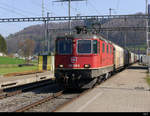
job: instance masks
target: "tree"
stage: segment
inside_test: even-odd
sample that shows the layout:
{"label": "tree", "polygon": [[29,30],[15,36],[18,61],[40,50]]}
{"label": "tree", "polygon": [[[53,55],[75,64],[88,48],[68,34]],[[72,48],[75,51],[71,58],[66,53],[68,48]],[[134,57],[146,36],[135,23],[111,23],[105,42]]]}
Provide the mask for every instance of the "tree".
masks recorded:
{"label": "tree", "polygon": [[29,57],[33,55],[35,47],[35,41],[30,39],[26,39],[25,41],[19,43],[18,47],[20,48],[18,49],[22,51],[22,55],[26,58],[27,63],[29,63]]}
{"label": "tree", "polygon": [[7,53],[7,45],[5,40],[3,36],[1,34],[0,36],[0,52],[5,53]]}

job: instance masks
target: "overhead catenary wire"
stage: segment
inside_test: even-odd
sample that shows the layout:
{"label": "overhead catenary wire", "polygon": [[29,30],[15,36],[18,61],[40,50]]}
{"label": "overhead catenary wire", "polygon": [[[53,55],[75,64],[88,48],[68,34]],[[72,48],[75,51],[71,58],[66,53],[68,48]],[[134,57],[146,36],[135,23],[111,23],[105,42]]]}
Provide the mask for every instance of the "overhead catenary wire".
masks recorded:
{"label": "overhead catenary wire", "polygon": [[[77,6],[78,2],[76,2],[76,7],[75,9],[72,5],[71,8],[73,10],[78,14],[86,15],[82,12],[81,14],[81,10],[77,7],[79,6]],[[87,3],[87,0],[86,1]]]}
{"label": "overhead catenary wire", "polygon": [[[57,14],[53,12],[48,8],[47,8],[45,4],[49,4],[45,2],[43,5],[44,12],[48,12],[52,15],[56,15],[57,17]],[[31,0],[29,1],[35,6],[41,9],[42,3],[41,2],[39,3],[35,1]],[[52,4],[52,6],[53,6],[53,5]]]}
{"label": "overhead catenary wire", "polygon": [[117,0],[117,4],[116,9],[119,10],[120,2],[120,0]]}
{"label": "overhead catenary wire", "polygon": [[[74,10],[77,14],[81,14],[81,13],[79,13],[77,10],[80,10],[76,8],[74,8],[74,7],[70,6],[71,9]],[[65,9],[65,7],[64,7],[63,3],[61,5]],[[83,14],[83,13],[82,14]]]}
{"label": "overhead catenary wire", "polygon": [[[31,2],[33,5],[39,7],[37,8],[41,8],[42,4],[43,3],[39,3],[31,0]],[[46,9],[47,12],[50,11],[46,6],[45,4],[46,4],[45,2],[43,7],[45,11]]]}
{"label": "overhead catenary wire", "polygon": [[[8,8],[1,6],[0,5],[0,9],[5,10],[3,11],[11,12],[12,14],[12,10]],[[27,17],[27,16],[23,14],[16,11],[13,11],[13,13],[14,13],[21,16],[26,17]]]}
{"label": "overhead catenary wire", "polygon": [[[34,1],[30,0],[33,5],[39,7],[40,9],[42,4],[38,3]],[[47,10],[48,10],[45,6],[43,7]]]}
{"label": "overhead catenary wire", "polygon": [[91,0],[88,0],[87,6],[89,3],[90,5],[89,6],[95,10],[98,14],[101,14],[96,8],[90,1]]}
{"label": "overhead catenary wire", "polygon": [[37,15],[35,16],[39,15],[30,11],[22,10],[24,9],[17,8],[8,4],[4,3],[1,2],[0,5],[4,5],[2,6],[12,9],[14,11],[15,9],[15,13],[17,10],[17,12],[24,13],[29,15],[29,14],[33,15]]}

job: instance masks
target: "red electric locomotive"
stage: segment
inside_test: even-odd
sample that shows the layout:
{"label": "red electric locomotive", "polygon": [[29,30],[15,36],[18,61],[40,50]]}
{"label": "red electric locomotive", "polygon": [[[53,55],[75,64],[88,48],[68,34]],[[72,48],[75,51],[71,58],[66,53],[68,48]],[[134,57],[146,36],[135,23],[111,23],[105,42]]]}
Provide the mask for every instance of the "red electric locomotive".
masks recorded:
{"label": "red electric locomotive", "polygon": [[104,39],[104,37],[99,35],[89,34],[73,34],[75,35],[61,36],[56,38],[56,46],[55,65],[55,72],[56,82],[60,85],[64,87],[71,88],[81,88],[82,86],[91,82],[94,83],[108,77],[114,69],[114,58],[113,51],[114,53],[114,48],[111,42]]}

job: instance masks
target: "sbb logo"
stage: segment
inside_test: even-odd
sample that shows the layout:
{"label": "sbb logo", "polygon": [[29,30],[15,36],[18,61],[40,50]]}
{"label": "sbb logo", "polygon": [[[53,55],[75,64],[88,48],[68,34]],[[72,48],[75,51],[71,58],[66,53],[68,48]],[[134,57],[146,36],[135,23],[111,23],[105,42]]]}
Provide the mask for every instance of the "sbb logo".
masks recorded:
{"label": "sbb logo", "polygon": [[76,63],[77,61],[77,57],[72,57],[71,59],[71,63]]}

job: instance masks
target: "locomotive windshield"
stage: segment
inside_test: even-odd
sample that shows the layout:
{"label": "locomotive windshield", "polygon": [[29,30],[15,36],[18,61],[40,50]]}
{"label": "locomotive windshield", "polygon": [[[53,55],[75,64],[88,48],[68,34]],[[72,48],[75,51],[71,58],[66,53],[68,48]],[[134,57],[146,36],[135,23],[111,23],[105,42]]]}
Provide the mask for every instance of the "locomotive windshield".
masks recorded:
{"label": "locomotive windshield", "polygon": [[57,40],[56,47],[56,52],[59,54],[72,54],[72,40]]}
{"label": "locomotive windshield", "polygon": [[83,53],[86,54],[90,54],[91,52],[91,40],[78,40],[78,53],[83,54]]}
{"label": "locomotive windshield", "polygon": [[97,40],[78,40],[78,53],[81,54],[91,54],[89,53],[97,54],[98,52],[98,44]]}

